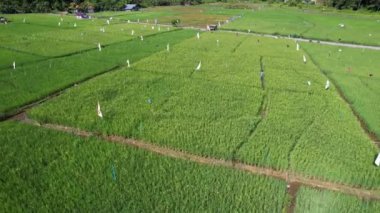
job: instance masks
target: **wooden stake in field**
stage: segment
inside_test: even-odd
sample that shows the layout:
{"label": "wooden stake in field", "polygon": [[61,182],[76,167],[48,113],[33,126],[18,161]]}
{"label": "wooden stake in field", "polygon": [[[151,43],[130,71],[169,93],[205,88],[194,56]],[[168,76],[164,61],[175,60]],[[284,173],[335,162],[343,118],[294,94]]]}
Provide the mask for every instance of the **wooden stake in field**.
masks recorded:
{"label": "wooden stake in field", "polygon": [[168,42],[167,46],[166,50],[167,48],[167,52],[170,52],[170,47]]}
{"label": "wooden stake in field", "polygon": [[325,90],[328,90],[330,88],[330,84],[329,80],[326,81]]}
{"label": "wooden stake in field", "polygon": [[13,68],[15,71],[16,67],[16,62],[14,61],[12,65],[13,65]]}
{"label": "wooden stake in field", "polygon": [[200,34],[201,33],[197,32],[197,36],[196,34],[198,41],[200,38]]}
{"label": "wooden stake in field", "polygon": [[101,118],[103,118],[103,115],[101,111],[99,102],[98,100],[97,107],[97,115]]}
{"label": "wooden stake in field", "polygon": [[102,50],[101,45],[102,44],[98,43],[98,50],[101,51]]}
{"label": "wooden stake in field", "polygon": [[307,59],[306,61],[306,57],[307,56],[303,55],[303,61],[306,65]]}
{"label": "wooden stake in field", "polygon": [[201,60],[195,70],[198,71],[201,69]]}
{"label": "wooden stake in field", "polygon": [[126,62],[127,62],[127,67],[130,68],[130,62],[128,58]]}

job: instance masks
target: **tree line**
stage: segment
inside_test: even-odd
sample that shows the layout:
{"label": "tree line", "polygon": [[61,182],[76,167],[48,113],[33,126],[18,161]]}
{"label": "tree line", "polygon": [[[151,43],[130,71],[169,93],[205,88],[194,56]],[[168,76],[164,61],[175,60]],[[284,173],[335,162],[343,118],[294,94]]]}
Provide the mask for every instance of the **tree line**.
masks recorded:
{"label": "tree line", "polygon": [[[76,10],[85,11],[91,10],[95,11],[114,10],[122,10],[126,4],[137,4],[143,7],[168,5],[189,4],[200,4],[203,0],[0,0],[0,13],[25,13],[38,12],[40,13],[56,11],[72,11]],[[337,8],[338,9],[351,9],[355,10],[365,8],[375,11],[380,11],[380,0],[315,0],[320,4]],[[287,4],[299,4],[311,2],[311,0],[289,0]],[[207,2],[220,1],[227,2],[232,0],[206,0]],[[257,1],[255,0],[246,0],[249,1]],[[277,2],[282,0],[274,0]],[[266,0],[269,2],[273,0]]]}

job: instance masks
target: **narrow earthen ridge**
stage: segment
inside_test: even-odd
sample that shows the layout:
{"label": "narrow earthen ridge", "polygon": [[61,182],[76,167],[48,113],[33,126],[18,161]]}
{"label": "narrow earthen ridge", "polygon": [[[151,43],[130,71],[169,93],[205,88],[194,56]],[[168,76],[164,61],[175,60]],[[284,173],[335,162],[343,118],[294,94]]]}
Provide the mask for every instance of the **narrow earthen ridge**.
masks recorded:
{"label": "narrow earthen ridge", "polygon": [[82,137],[89,137],[93,136],[109,142],[127,145],[139,148],[147,151],[156,153],[168,157],[190,161],[201,164],[226,167],[226,168],[235,169],[248,172],[254,174],[266,176],[282,180],[292,184],[299,184],[312,187],[314,188],[325,189],[372,200],[380,200],[380,192],[378,191],[364,189],[317,179],[303,176],[295,173],[284,171],[280,171],[269,168],[260,167],[239,162],[200,156],[156,145],[145,142],[140,140],[130,139],[120,136],[111,136],[93,132],[86,131],[71,127],[54,124],[41,124],[34,120],[28,119],[24,114],[14,118],[14,120],[18,120],[24,123],[38,126],[43,128],[50,129],[73,134]]}

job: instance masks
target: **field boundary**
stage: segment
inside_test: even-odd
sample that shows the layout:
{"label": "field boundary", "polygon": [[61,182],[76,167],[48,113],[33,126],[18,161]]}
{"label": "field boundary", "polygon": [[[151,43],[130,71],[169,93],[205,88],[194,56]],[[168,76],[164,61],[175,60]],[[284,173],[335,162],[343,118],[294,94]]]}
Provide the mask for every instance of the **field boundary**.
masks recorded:
{"label": "field boundary", "polygon": [[91,132],[68,126],[48,123],[40,123],[27,117],[26,113],[22,113],[12,118],[12,120],[47,129],[68,133],[82,137],[95,137],[110,143],[116,143],[134,147],[158,154],[168,157],[189,161],[200,164],[223,167],[248,172],[253,174],[265,176],[286,181],[289,184],[298,184],[320,189],[324,189],[338,192],[370,200],[380,200],[380,191],[376,190],[369,190],[352,186],[331,182],[310,177],[287,171],[281,171],[263,167],[259,167],[254,165],[245,164],[237,161],[218,159],[210,157],[206,157],[185,152],[153,144],[140,140],[132,139],[114,135],[104,135],[98,132]]}
{"label": "field boundary", "polygon": [[229,29],[225,28],[226,29],[218,29],[218,31],[223,32],[232,33],[236,33],[248,35],[258,36],[271,38],[276,39],[284,39],[293,40],[299,42],[305,42],[319,44],[324,45],[337,46],[353,48],[357,48],[375,50],[379,50],[380,52],[380,46],[371,45],[359,44],[351,43],[347,42],[340,42],[310,38],[299,38],[291,37],[283,35],[255,32],[251,31],[251,32],[242,31],[242,30]]}
{"label": "field boundary", "polygon": [[[218,29],[218,30],[214,32],[217,32],[236,33],[255,36],[266,37],[276,39],[284,39],[293,40],[299,42],[304,42],[333,46],[339,46],[353,48],[358,48],[374,50],[379,50],[380,52],[380,46],[363,44],[359,43],[347,42],[339,42],[331,40],[313,38],[311,37],[302,37],[297,38],[279,34],[273,33],[274,34],[267,33],[263,33],[252,31],[248,32],[245,30],[233,29],[227,28]],[[175,27],[173,28],[184,29],[189,29],[203,31],[207,31],[207,29],[205,28],[196,27],[192,26],[178,26],[180,27]],[[129,23],[142,24],[153,25],[155,24],[147,23],[131,22]],[[166,24],[159,24],[160,26],[173,27],[172,25]]]}

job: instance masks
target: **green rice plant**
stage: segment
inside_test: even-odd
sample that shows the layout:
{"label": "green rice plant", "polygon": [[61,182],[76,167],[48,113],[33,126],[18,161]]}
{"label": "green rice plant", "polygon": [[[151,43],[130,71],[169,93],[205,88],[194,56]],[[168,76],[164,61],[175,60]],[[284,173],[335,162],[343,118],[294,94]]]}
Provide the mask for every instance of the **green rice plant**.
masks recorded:
{"label": "green rice plant", "polygon": [[[71,90],[65,94],[30,111],[28,115],[42,122],[57,123],[76,127],[106,134],[115,134],[139,139],[193,153],[220,158],[236,160],[251,164],[283,170],[330,181],[377,189],[380,185],[378,178],[379,170],[372,164],[376,149],[362,129],[347,105],[340,97],[333,85],[327,90],[325,88],[326,78],[313,63],[309,57],[303,62],[304,51],[297,51],[295,42],[252,36],[247,36],[224,33],[201,33],[199,41],[193,31],[193,36],[167,51],[163,50],[134,64],[131,70],[127,70],[100,77]],[[261,56],[265,72],[265,88],[261,88],[260,75],[260,60]],[[99,118],[96,113],[96,105],[99,100],[105,118]],[[201,69],[195,70],[201,60],[202,64]],[[341,131],[343,122],[347,129]],[[219,46],[215,42],[219,38]]]}
{"label": "green rice plant", "polygon": [[379,104],[380,100],[378,93],[380,89],[380,73],[379,69],[380,63],[378,59],[380,55],[379,51],[338,47],[333,47],[309,44],[302,45],[311,56],[322,71],[337,84],[350,104],[368,127],[369,131],[380,137],[380,128],[379,123],[380,117],[380,113],[376,106]]}
{"label": "green rice plant", "polygon": [[380,209],[380,202],[363,199],[356,198],[356,197],[343,194],[336,192],[314,189],[305,187],[301,187],[298,192],[297,195],[296,205],[295,212],[305,213],[320,212],[326,212],[330,213],[337,212],[363,212],[367,213],[376,212]]}
{"label": "green rice plant", "polygon": [[[371,15],[357,14],[341,12],[328,12],[315,9],[308,9],[300,10],[295,8],[283,7],[262,7],[257,9],[247,10],[240,10],[241,17],[222,26],[223,29],[233,30],[248,31],[260,33],[279,34],[286,36],[291,36],[309,38],[357,43],[373,45],[380,45],[380,33],[379,22],[380,16],[377,14]],[[344,27],[339,26],[343,24]]]}
{"label": "green rice plant", "polygon": [[170,41],[173,45],[188,37],[194,33],[192,31],[180,30],[179,31],[163,33],[147,37],[143,42],[138,39],[119,43],[105,47],[100,53],[97,49],[65,57],[55,58],[36,63],[28,64],[18,67],[15,71],[11,68],[0,71],[0,75],[2,82],[0,96],[4,101],[0,102],[0,114],[5,114],[20,106],[43,97],[53,92],[64,88],[77,82],[88,78],[98,74],[106,72],[117,67],[125,66],[128,58],[132,64],[145,57],[165,48],[166,43]]}
{"label": "green rice plant", "polygon": [[20,65],[22,65],[30,62],[44,59],[44,57],[39,56],[31,54],[26,53],[18,52],[11,50],[3,48],[0,48],[0,56],[2,59],[0,62],[0,70],[2,69],[13,68],[13,62],[16,62],[16,68]]}
{"label": "green rice plant", "polygon": [[234,211],[281,212],[285,209],[287,199],[285,182],[216,166],[207,166],[161,156],[146,151],[110,143],[93,138],[83,138],[67,134],[19,123],[9,122],[0,123],[0,153],[2,157],[0,161],[0,211],[69,211],[74,209],[80,211],[161,211],[189,211],[193,212],[208,211],[229,212]]}

